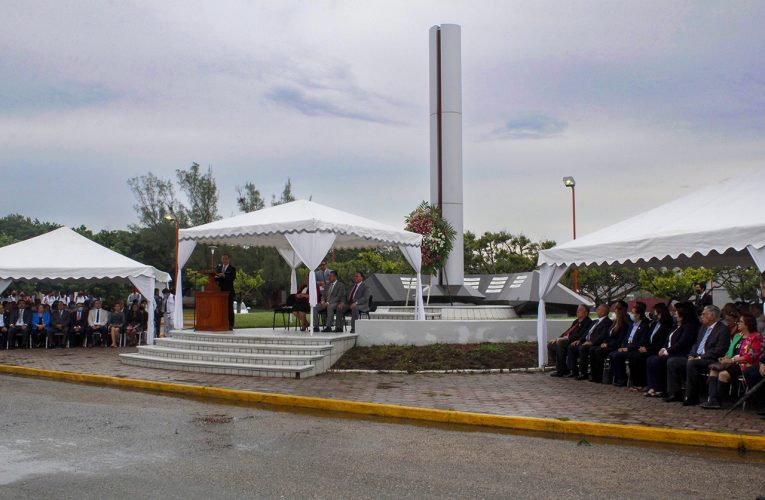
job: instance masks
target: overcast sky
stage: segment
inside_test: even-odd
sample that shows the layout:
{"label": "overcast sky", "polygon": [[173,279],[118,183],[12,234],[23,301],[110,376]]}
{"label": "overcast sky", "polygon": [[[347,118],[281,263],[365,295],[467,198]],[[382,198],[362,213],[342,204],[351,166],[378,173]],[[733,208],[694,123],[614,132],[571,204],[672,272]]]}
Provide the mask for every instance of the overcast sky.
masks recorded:
{"label": "overcast sky", "polygon": [[0,211],[99,229],[120,229],[135,221],[127,178],[151,172],[165,179],[194,162],[212,166],[221,192],[220,214],[236,214],[235,187],[252,180],[266,197],[280,192],[287,177],[292,178],[295,195],[399,226],[407,213],[428,196],[428,27],[452,22],[462,27],[465,228],[478,232],[501,229],[564,242],[571,238],[570,195],[560,180],[566,174],[577,178],[577,230],[580,236],[738,172],[753,171],[752,182],[762,182],[765,162],[765,2],[577,1],[338,1],[328,2],[182,1],[0,1]]}

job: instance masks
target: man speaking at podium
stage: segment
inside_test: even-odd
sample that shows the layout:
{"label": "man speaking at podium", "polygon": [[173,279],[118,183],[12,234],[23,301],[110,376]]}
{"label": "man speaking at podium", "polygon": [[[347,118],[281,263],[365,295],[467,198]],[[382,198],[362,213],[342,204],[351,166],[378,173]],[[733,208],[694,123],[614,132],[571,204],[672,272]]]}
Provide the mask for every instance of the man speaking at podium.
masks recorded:
{"label": "man speaking at podium", "polygon": [[236,278],[236,268],[230,264],[230,260],[228,255],[224,254],[221,258],[221,264],[217,265],[215,271],[215,279],[221,291],[228,292],[228,314],[229,330],[233,330],[234,326],[234,310],[233,306],[234,296],[234,282]]}

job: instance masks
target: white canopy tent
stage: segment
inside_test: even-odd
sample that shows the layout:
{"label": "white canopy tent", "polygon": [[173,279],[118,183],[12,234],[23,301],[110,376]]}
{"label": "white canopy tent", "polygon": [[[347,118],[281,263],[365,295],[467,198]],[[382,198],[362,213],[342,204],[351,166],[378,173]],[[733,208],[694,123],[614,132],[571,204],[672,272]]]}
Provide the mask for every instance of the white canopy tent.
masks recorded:
{"label": "white canopy tent", "polygon": [[[331,248],[367,248],[381,246],[398,246],[414,269],[420,283],[422,235],[406,231],[306,200],[292,202],[216,221],[200,226],[179,230],[179,270],[185,265],[197,243],[246,246],[275,247],[292,268],[291,291],[296,287],[294,269],[302,262],[309,270],[309,302],[313,308],[317,303],[315,271]],[[421,286],[416,290],[417,319],[425,320]],[[183,314],[181,300],[176,300],[176,325]],[[176,286],[176,296],[180,297],[182,293],[180,271]]]}
{"label": "white canopy tent", "polygon": [[648,267],[680,267],[693,266],[716,267],[756,266],[761,272],[765,271],[765,215],[757,206],[762,191],[753,174],[728,179],[674,200],[648,211],[585,236],[547,250],[540,251],[539,258],[540,272],[537,335],[539,346],[538,358],[540,367],[544,364],[546,353],[545,342],[547,337],[545,304],[544,299],[569,266],[605,266],[613,264]]}
{"label": "white canopy tent", "polygon": [[153,343],[154,335],[154,288],[158,286],[165,287],[170,280],[169,274],[131,259],[98,244],[65,226],[51,232],[0,248],[0,294],[15,280],[23,279],[32,280],[51,280],[102,279],[127,278],[148,301],[148,322],[147,343]]}

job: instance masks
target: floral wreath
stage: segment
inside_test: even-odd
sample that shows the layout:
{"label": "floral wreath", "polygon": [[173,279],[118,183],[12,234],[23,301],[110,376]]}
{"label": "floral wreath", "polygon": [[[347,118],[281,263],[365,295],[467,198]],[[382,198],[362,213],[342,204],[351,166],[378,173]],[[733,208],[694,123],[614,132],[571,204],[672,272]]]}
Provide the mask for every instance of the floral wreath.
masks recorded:
{"label": "floral wreath", "polygon": [[456,232],[449,222],[443,218],[440,207],[424,201],[405,218],[405,229],[423,235],[421,250],[422,258],[422,273],[433,275],[439,270],[445,266],[449,254],[452,249]]}

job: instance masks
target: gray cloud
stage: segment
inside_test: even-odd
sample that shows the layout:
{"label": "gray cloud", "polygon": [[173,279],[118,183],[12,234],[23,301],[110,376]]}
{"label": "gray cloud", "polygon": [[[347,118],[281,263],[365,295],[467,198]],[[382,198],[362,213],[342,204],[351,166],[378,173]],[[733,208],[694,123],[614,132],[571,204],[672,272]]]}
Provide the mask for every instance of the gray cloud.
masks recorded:
{"label": "gray cloud", "polygon": [[559,136],[569,127],[567,123],[556,118],[540,115],[531,115],[507,120],[503,126],[496,128],[483,137],[488,140],[509,139],[545,139]]}
{"label": "gray cloud", "polygon": [[377,123],[390,124],[392,122],[384,117],[370,113],[349,109],[345,109],[327,99],[310,96],[300,89],[294,87],[284,86],[276,86],[266,93],[265,97],[269,100],[280,105],[297,110],[302,113],[309,116],[332,116]]}

